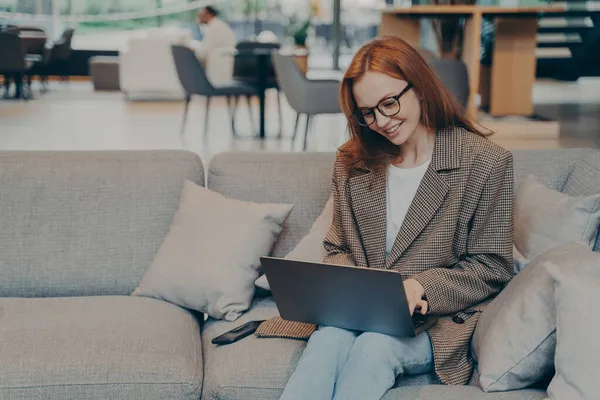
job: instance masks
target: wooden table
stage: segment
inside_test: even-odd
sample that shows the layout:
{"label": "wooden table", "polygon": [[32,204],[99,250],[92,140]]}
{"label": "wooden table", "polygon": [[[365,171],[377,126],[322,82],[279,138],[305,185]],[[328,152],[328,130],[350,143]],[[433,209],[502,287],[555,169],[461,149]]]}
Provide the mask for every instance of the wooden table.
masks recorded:
{"label": "wooden table", "polygon": [[[420,19],[465,18],[462,48],[462,59],[468,68],[470,89],[468,109],[472,116],[477,116],[476,94],[480,93],[482,107],[489,109],[489,113],[494,116],[511,115],[529,116],[533,114],[532,90],[536,73],[537,19],[545,13],[561,12],[565,9],[558,7],[517,7],[511,8],[495,6],[451,5],[445,6],[424,5],[405,8],[390,8],[382,11],[379,35],[400,37],[416,48],[420,46]],[[495,18],[496,34],[491,68],[481,68],[480,57],[482,22],[483,16]]]}

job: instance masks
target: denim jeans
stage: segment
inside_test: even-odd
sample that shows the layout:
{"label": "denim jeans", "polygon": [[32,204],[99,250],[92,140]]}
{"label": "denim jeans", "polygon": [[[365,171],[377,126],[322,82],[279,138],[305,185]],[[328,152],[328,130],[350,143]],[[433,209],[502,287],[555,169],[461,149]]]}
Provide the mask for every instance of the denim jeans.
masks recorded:
{"label": "denim jeans", "polygon": [[361,333],[333,327],[320,327],[310,338],[301,358],[284,391],[281,400],[354,400],[380,400],[383,396],[395,383],[397,376],[402,374],[413,375],[421,374],[433,370],[433,355],[430,339],[425,332],[414,338],[398,338],[376,333]]}

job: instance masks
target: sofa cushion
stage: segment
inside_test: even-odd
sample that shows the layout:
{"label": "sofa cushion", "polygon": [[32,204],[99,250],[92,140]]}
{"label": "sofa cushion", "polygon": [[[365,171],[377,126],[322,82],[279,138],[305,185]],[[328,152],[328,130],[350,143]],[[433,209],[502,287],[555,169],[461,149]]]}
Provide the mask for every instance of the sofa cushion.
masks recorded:
{"label": "sofa cushion", "polygon": [[596,149],[562,149],[540,150],[528,150],[523,149],[512,151],[514,158],[514,169],[515,187],[517,190],[522,181],[530,175],[537,176],[544,185],[557,191],[561,191],[577,160],[585,160],[595,165],[600,165],[600,152]]}
{"label": "sofa cushion", "polygon": [[202,162],[196,154],[185,151],[166,150],[162,151],[0,151],[0,255],[0,297],[40,297],[106,295],[128,295],[136,288],[168,231],[171,220],[179,204],[179,195],[184,180],[189,179],[202,185],[204,179]]}
{"label": "sofa cushion", "polygon": [[132,294],[164,300],[183,307],[205,313],[214,318],[234,321],[250,307],[254,292],[254,283],[258,276],[260,257],[268,255],[282,228],[283,223],[294,206],[287,204],[261,203],[248,202],[227,198],[218,193],[186,181],[181,192],[181,203],[173,219],[171,228],[152,263],[139,286]]}
{"label": "sofa cushion", "polygon": [[[203,400],[244,400],[249,399],[278,400],[304,349],[306,342],[289,339],[258,338],[253,335],[230,345],[217,346],[210,343],[213,338],[251,320],[263,320],[280,315],[271,297],[255,300],[251,310],[234,322],[221,321],[210,319],[205,323],[202,334],[204,360],[207,366],[203,388]],[[400,377],[396,385],[419,385],[440,383],[433,374],[410,377]]]}
{"label": "sofa cushion", "polygon": [[594,333],[600,331],[600,311],[598,307],[600,303],[600,254],[583,250],[570,263],[548,262],[546,267],[555,284],[555,296],[557,327],[557,340],[555,360],[556,372],[548,388],[549,398],[559,400],[563,399],[576,400],[599,398],[600,386],[598,379],[598,360],[600,356],[600,347],[597,342],[597,338]]}
{"label": "sofa cushion", "polygon": [[[593,165],[583,160],[577,160],[570,175],[569,176],[565,185],[562,190],[563,192],[572,196],[588,196],[600,193],[600,169]],[[600,251],[600,233],[596,238],[593,251]]]}
{"label": "sofa cushion", "polygon": [[515,194],[514,217],[514,237],[516,248],[527,260],[532,260],[543,252],[563,243],[574,241],[580,241],[584,243],[591,249],[595,241],[600,221],[600,193],[589,196],[573,196],[550,189],[543,184],[534,176],[529,176],[521,185]]}
{"label": "sofa cushion", "polygon": [[207,187],[229,198],[262,203],[268,202],[294,204],[294,208],[286,221],[282,232],[275,244],[272,255],[282,257],[289,253],[302,238],[309,233],[310,228],[322,211],[331,194],[331,186],[332,170],[335,157],[334,153],[280,153],[258,152],[232,152],[215,155],[211,160],[207,179]]}
{"label": "sofa cushion", "polygon": [[165,302],[152,299],[121,296],[52,298],[44,299],[1,298],[0,304],[0,399],[29,399],[61,400],[66,398],[109,399],[181,399],[198,400],[201,390],[203,364],[202,359],[199,326],[195,317],[189,312]]}
{"label": "sofa cushion", "polygon": [[[335,153],[227,152],[213,156],[209,168],[207,182],[209,188],[230,197],[248,201],[289,203],[295,205],[273,250],[273,256],[284,257],[308,233],[312,224],[321,212],[331,193],[331,181],[333,164],[335,159]],[[513,150],[516,188],[530,174],[537,176],[544,185],[558,191],[562,189],[576,161],[582,159],[594,165],[600,166],[600,152],[595,149],[559,149],[555,150]]]}
{"label": "sofa cushion", "polygon": [[493,393],[485,393],[473,386],[454,386],[429,385],[425,386],[417,387],[412,386],[393,389],[387,392],[381,400],[541,400],[546,398],[546,392],[538,390],[527,390]]}
{"label": "sofa cushion", "polygon": [[[286,259],[311,262],[322,262],[326,254],[324,244],[324,240],[331,226],[333,218],[333,195],[327,202],[322,212],[312,226],[308,234],[300,240],[294,249],[284,257]],[[266,275],[261,275],[256,281],[256,286],[269,291],[271,290]]]}
{"label": "sofa cushion", "polygon": [[473,354],[478,363],[479,385],[485,391],[505,391],[525,388],[551,377],[554,372],[554,355],[556,344],[556,314],[554,300],[554,284],[545,267],[547,261],[561,265],[570,265],[589,252],[585,245],[577,243],[566,243],[544,253],[533,260],[522,270],[490,304],[482,313],[473,336],[472,345]]}

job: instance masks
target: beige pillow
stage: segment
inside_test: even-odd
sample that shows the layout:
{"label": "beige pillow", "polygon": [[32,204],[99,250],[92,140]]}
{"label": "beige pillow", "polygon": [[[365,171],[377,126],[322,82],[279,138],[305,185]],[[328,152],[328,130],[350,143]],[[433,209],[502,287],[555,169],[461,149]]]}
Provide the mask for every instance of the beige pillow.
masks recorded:
{"label": "beige pillow", "polygon": [[554,300],[554,283],[546,269],[547,262],[567,267],[576,264],[582,255],[590,252],[585,244],[573,242],[564,244],[543,253],[533,260],[517,275],[513,279],[482,313],[473,336],[472,349],[474,357],[477,361],[480,387],[487,392],[514,390],[526,388],[536,383],[551,378],[554,366],[554,354],[556,343],[556,316]]}
{"label": "beige pillow", "polygon": [[584,242],[591,250],[593,246],[600,221],[600,194],[588,196],[572,196],[548,188],[532,175],[524,180],[516,191],[514,204],[515,244],[519,252],[528,260],[532,260],[540,254],[560,244],[575,241]]}
{"label": "beige pillow", "polygon": [[[332,223],[333,217],[333,198],[330,197],[325,206],[322,212],[312,225],[308,234],[301,239],[292,251],[285,256],[286,259],[311,262],[322,262],[326,254],[323,242],[328,231]],[[256,286],[266,290],[271,290],[268,281],[264,274],[256,280]]]}
{"label": "beige pillow", "polygon": [[261,204],[226,198],[220,194],[186,181],[181,192],[180,205],[174,217],[169,231],[141,282],[132,295],[151,297],[167,301],[182,307],[203,312],[216,319],[235,320],[250,306],[254,293],[254,283],[258,275],[261,257],[269,254],[293,206],[286,204]]}
{"label": "beige pillow", "polygon": [[564,400],[577,400],[598,399],[600,395],[600,383],[598,371],[598,361],[600,357],[600,347],[596,333],[600,328],[600,290],[600,254],[590,251],[579,252],[571,263],[563,264],[550,260],[546,263],[546,267],[555,284],[555,299],[557,326],[557,341],[555,359],[556,372],[548,388],[549,399]]}

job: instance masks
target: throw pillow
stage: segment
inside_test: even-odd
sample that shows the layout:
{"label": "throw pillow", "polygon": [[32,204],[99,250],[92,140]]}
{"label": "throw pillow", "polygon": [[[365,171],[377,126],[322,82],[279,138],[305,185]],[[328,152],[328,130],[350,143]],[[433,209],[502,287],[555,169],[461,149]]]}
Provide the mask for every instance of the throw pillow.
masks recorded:
{"label": "throw pillow", "polygon": [[[583,160],[579,160],[575,162],[573,169],[568,178],[562,190],[562,192],[572,196],[588,196],[600,193],[600,169]],[[594,247],[594,251],[600,251],[600,235],[597,235]]]}
{"label": "throw pillow", "polygon": [[528,261],[518,250],[514,244],[513,246],[513,250],[514,270],[515,274],[519,273],[527,265]]}
{"label": "throw pillow", "polygon": [[589,251],[585,244],[572,242],[564,244],[542,254],[530,262],[483,311],[474,334],[472,344],[473,355],[476,360],[481,388],[487,392],[522,389],[552,376],[556,341],[556,320],[554,300],[554,284],[544,265],[548,261],[561,265],[570,265],[577,262],[578,258]]}
{"label": "throw pillow", "polygon": [[[326,254],[323,242],[326,235],[331,225],[333,218],[333,198],[330,197],[325,206],[322,212],[312,225],[308,234],[301,239],[292,251],[285,256],[286,259],[311,262],[321,262]],[[257,279],[256,284],[259,287],[266,290],[271,290],[268,281],[265,275],[263,275]]]}
{"label": "throw pillow", "polygon": [[548,394],[551,399],[558,399],[581,400],[598,398],[600,391],[600,382],[598,378],[598,361],[600,357],[600,347],[595,333],[600,329],[600,293],[598,289],[600,285],[600,254],[588,251],[578,253],[577,261],[564,265],[551,260],[546,263],[547,269],[555,284],[555,299],[557,323],[557,341],[555,361],[556,373],[548,388]]}
{"label": "throw pillow", "polygon": [[515,223],[515,244],[519,252],[528,260],[532,260],[540,254],[560,244],[575,241],[585,242],[592,249],[600,220],[600,194],[574,197],[548,188],[533,176],[529,176],[521,184],[516,192],[514,205]]}
{"label": "throw pillow", "polygon": [[260,265],[260,257],[268,255],[293,206],[285,204],[261,204],[226,198],[220,194],[186,181],[182,189],[179,208],[175,214],[169,231],[141,282],[132,295],[151,297],[167,301],[182,307],[203,312],[216,319],[235,320],[250,306],[254,293],[254,285]]}

